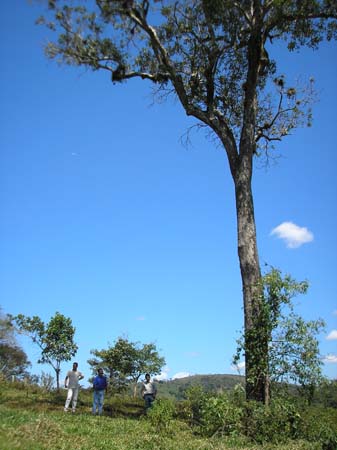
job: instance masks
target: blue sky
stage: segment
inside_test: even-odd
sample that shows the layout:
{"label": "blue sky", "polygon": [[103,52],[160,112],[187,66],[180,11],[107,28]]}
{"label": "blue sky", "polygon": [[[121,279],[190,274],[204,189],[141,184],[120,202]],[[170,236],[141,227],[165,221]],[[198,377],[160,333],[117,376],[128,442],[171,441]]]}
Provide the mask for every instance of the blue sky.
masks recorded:
{"label": "blue sky", "polygon": [[[76,358],[85,376],[90,377],[88,361],[91,349],[103,349],[121,335],[142,343],[155,342],[166,361],[163,377],[171,378],[183,374],[232,373],[231,360],[243,321],[241,285],[237,253],[234,193],[224,151],[212,144],[201,131],[191,133],[191,146],[184,147],[180,141],[194,121],[186,117],[180,105],[172,100],[161,104],[153,103],[149,83],[136,81],[114,86],[106,74],[59,66],[45,59],[43,52],[46,30],[33,24],[43,9],[21,0],[0,3],[1,103],[0,203],[1,207],[0,305],[5,313],[37,315],[47,322],[57,310],[72,319],[79,348]],[[257,229],[260,259],[301,280],[307,279],[311,286],[306,296],[296,298],[297,311],[307,319],[323,318],[328,325],[320,338],[321,351],[325,358],[324,373],[332,379],[337,376],[337,211],[336,142],[337,60],[336,44],[324,44],[318,52],[306,50],[291,55],[279,48],[276,54],[281,72],[288,74],[289,79],[314,77],[320,100],[314,106],[313,128],[297,130],[277,147],[280,157],[268,168],[256,166],[253,180]],[[38,351],[26,338],[20,340],[33,365],[32,372],[49,371],[48,367],[37,365]],[[70,363],[62,366],[63,377]]]}

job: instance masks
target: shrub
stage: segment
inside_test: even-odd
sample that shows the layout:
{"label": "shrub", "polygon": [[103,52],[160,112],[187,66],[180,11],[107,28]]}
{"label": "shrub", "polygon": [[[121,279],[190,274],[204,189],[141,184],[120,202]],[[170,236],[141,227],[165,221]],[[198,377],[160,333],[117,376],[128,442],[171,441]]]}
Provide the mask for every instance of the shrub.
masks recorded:
{"label": "shrub", "polygon": [[169,429],[171,422],[175,415],[176,411],[174,403],[168,399],[159,399],[154,402],[152,407],[147,411],[147,416],[151,423],[153,427],[160,431],[164,431]]}
{"label": "shrub", "polygon": [[297,438],[299,433],[302,417],[296,405],[291,401],[282,398],[274,400],[267,407],[260,403],[250,401],[245,404],[243,416],[243,426],[245,434],[252,440],[261,444],[266,442],[270,443],[285,442],[291,439]]}
{"label": "shrub", "polygon": [[315,407],[307,409],[301,426],[300,433],[302,438],[310,442],[316,442],[320,443],[322,450],[337,450],[337,410],[332,408],[323,408]]}
{"label": "shrub", "polygon": [[55,381],[54,377],[50,374],[43,371],[42,371],[41,375],[39,378],[39,386],[44,390],[48,392],[54,391],[53,390]]}
{"label": "shrub", "polygon": [[202,387],[198,385],[194,385],[187,388],[185,392],[185,400],[178,403],[178,414],[180,418],[187,421],[191,425],[199,425],[201,418],[201,410],[203,402],[207,395],[204,392]]}
{"label": "shrub", "polygon": [[201,410],[201,430],[205,435],[211,436],[216,434],[227,435],[240,434],[241,428],[242,408],[235,405],[229,400],[226,394],[222,394],[217,396],[210,396],[203,399]]}

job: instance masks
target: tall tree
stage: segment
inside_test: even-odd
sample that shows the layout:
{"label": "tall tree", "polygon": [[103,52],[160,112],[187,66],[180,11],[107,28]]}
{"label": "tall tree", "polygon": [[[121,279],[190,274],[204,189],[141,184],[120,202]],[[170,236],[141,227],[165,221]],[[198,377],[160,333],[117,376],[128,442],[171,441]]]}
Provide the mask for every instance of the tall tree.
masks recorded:
{"label": "tall tree", "polygon": [[11,316],[11,320],[18,328],[21,332],[26,333],[41,350],[41,356],[37,363],[47,363],[54,369],[56,377],[57,390],[59,390],[60,383],[59,383],[61,367],[61,363],[69,360],[76,354],[78,347],[74,341],[75,328],[72,325],[71,319],[66,317],[58,312],[46,324],[37,316],[29,317],[22,314],[15,316]]}
{"label": "tall tree", "polygon": [[151,81],[162,95],[176,95],[188,116],[192,116],[215,134],[226,152],[235,189],[238,249],[243,290],[244,320],[246,344],[246,398],[264,401],[268,387],[268,375],[264,369],[266,365],[262,355],[267,354],[267,343],[263,338],[264,334],[252,333],[260,325],[257,321],[260,304],[261,274],[258,254],[252,189],[253,159],[288,134],[291,130],[311,119],[307,93],[288,84],[286,78],[278,74],[276,61],[272,58],[273,44],[278,41],[286,43],[290,51],[306,45],[315,49],[322,40],[336,37],[337,5],[330,0],[241,0],[94,0],[88,4],[82,0],[47,0],[49,14],[37,20],[58,33],[58,38],[46,46],[46,56],[68,64],[107,71],[114,83],[135,78]]}
{"label": "tall tree", "polygon": [[148,372],[154,375],[159,374],[165,363],[165,359],[160,356],[154,343],[140,345],[139,343],[130,342],[128,339],[119,337],[113,346],[109,345],[108,349],[96,350],[90,351],[95,357],[87,361],[95,371],[100,366],[104,367],[109,374],[110,382],[117,390],[121,390],[127,387],[130,382],[133,382],[134,392],[134,396],[136,396],[137,388],[137,384],[141,375]]}

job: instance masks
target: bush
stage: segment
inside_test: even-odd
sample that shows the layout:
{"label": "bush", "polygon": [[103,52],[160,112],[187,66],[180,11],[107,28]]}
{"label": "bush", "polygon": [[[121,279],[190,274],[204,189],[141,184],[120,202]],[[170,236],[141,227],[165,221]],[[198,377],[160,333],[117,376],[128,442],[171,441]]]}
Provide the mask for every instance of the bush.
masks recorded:
{"label": "bush", "polygon": [[332,408],[323,408],[315,407],[313,408],[308,408],[301,425],[300,433],[302,438],[310,442],[316,442],[320,443],[322,450],[337,450],[337,410]]}
{"label": "bush", "polygon": [[222,395],[205,397],[202,402],[201,411],[201,432],[207,435],[210,436],[217,434],[224,435],[237,435],[242,432],[241,421],[243,412],[241,407],[238,407],[229,400],[226,394],[220,394]]}
{"label": "bush", "polygon": [[175,405],[172,400],[166,399],[159,399],[154,402],[152,407],[147,411],[147,416],[151,423],[153,427],[159,431],[163,431],[168,430],[173,419],[176,413]]}
{"label": "bush", "polygon": [[259,444],[268,443],[285,443],[292,440],[301,440],[317,444],[318,448],[325,450],[337,450],[337,410],[332,408],[321,408],[304,406],[300,401],[296,403],[294,399],[280,398],[272,401],[269,407],[265,407],[261,404],[253,402],[247,402],[244,411],[243,422],[245,433],[250,439]]}
{"label": "bush", "polygon": [[179,418],[187,421],[191,425],[199,425],[201,420],[201,410],[203,402],[207,395],[204,392],[202,387],[198,385],[190,386],[185,392],[186,400],[182,401],[177,404],[178,408],[178,412]]}
{"label": "bush", "polygon": [[39,386],[46,391],[49,392],[53,391],[54,387],[55,381],[54,377],[50,374],[43,371],[42,371],[41,375],[39,378]]}
{"label": "bush", "polygon": [[282,398],[274,400],[267,407],[260,403],[250,401],[245,404],[243,416],[243,425],[244,433],[253,441],[260,444],[268,442],[269,443],[285,442],[288,440],[297,438],[299,434],[299,429],[301,425],[302,417],[296,405],[291,401]]}
{"label": "bush", "polygon": [[186,400],[179,403],[179,418],[183,419],[192,425],[197,426],[194,430],[205,436],[224,436],[238,440],[247,439],[259,446],[280,444],[291,446],[295,443],[305,443],[313,448],[321,450],[337,450],[337,410],[332,408],[309,407],[302,399],[282,395],[272,400],[270,405],[266,406],[260,403],[251,401],[245,401],[241,387],[229,394],[213,395],[206,393],[199,387],[192,387],[186,391]]}

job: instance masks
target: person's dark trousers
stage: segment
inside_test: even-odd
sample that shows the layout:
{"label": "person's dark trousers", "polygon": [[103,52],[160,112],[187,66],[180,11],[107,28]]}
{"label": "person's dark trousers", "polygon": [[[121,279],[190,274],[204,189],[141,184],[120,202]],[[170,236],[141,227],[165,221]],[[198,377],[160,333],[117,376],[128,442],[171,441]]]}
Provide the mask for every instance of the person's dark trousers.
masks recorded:
{"label": "person's dark trousers", "polygon": [[146,412],[149,408],[151,408],[152,405],[154,401],[154,396],[151,394],[145,394],[144,398],[145,404],[145,408]]}

